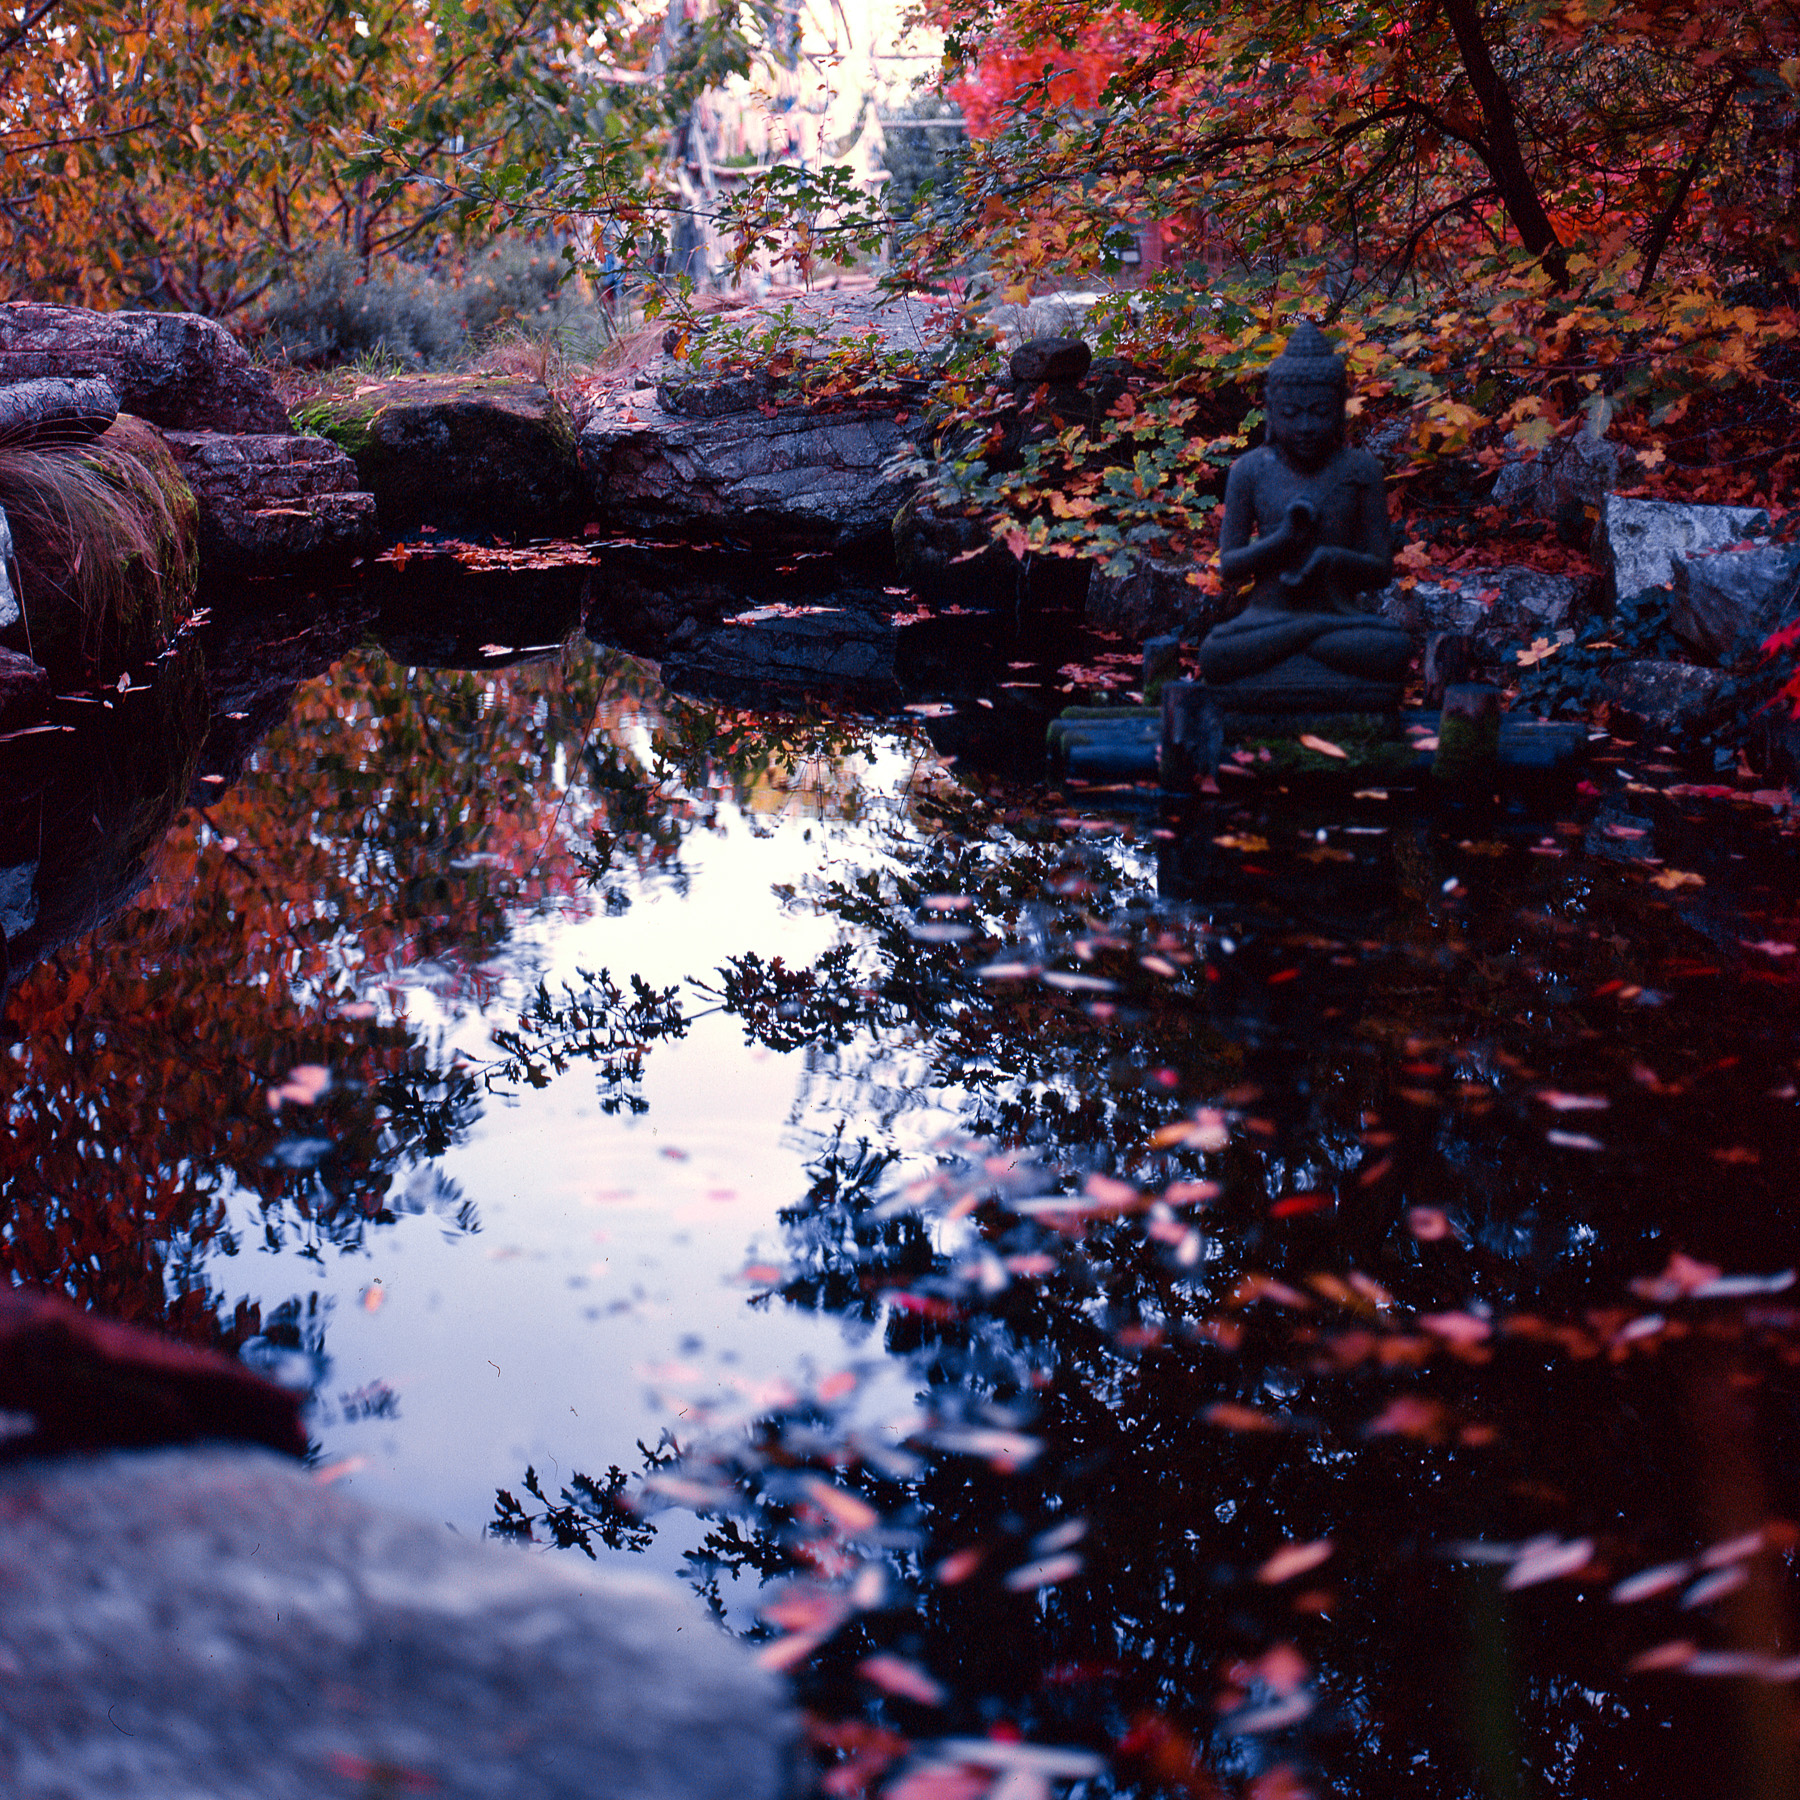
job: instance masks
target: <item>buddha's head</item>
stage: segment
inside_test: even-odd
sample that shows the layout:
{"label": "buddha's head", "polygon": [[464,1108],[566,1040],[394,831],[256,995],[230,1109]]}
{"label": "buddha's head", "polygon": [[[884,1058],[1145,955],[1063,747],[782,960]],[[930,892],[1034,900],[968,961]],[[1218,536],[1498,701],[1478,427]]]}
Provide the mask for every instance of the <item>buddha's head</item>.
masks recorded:
{"label": "buddha's head", "polygon": [[1295,468],[1307,472],[1318,468],[1326,462],[1343,441],[1347,379],[1344,362],[1333,353],[1323,333],[1311,322],[1302,322],[1266,373],[1265,410],[1269,439]]}

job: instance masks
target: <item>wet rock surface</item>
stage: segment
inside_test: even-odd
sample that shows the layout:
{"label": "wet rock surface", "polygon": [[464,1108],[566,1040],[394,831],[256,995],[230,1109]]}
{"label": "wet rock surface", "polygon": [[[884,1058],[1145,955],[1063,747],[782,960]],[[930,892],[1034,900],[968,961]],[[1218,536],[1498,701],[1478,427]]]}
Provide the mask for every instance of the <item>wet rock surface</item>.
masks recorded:
{"label": "wet rock surface", "polygon": [[265,1380],[236,1360],[92,1314],[53,1294],[16,1287],[0,1293],[0,1455],[53,1454],[103,1447],[166,1445],[206,1438],[256,1443],[299,1457],[306,1447],[299,1397]]}
{"label": "wet rock surface", "polygon": [[1095,565],[1089,579],[1085,608],[1087,621],[1096,627],[1138,640],[1181,629],[1196,638],[1233,610],[1234,602],[1226,596],[1210,596],[1188,579],[1196,567],[1133,552],[1126,570],[1115,571],[1104,563]]}
{"label": "wet rock surface", "polygon": [[777,1679],[758,1669],[689,1598],[655,1580],[460,1539],[444,1527],[385,1515],[325,1488],[296,1466],[261,1450],[131,1452],[18,1464],[0,1474],[0,1573],[8,1599],[0,1620],[0,1785],[17,1800],[324,1800],[427,1789],[455,1800],[573,1800],[618,1793],[639,1800],[772,1800],[787,1790],[791,1723]]}
{"label": "wet rock surface", "polygon": [[422,529],[516,539],[559,534],[578,523],[582,509],[571,423],[557,398],[541,384],[502,376],[446,375],[401,377],[361,384],[354,393],[317,402],[311,417],[319,430],[353,457],[361,486],[375,496],[381,532],[392,539]]}
{"label": "wet rock surface", "polygon": [[826,292],[790,303],[793,372],[778,380],[771,369],[702,358],[699,365],[666,357],[643,372],[638,389],[612,394],[597,407],[581,433],[580,460],[594,506],[607,529],[747,541],[769,550],[813,549],[858,552],[886,559],[894,516],[917,482],[891,465],[913,450],[920,423],[918,383],[900,374],[874,391],[809,402],[803,392],[803,373],[847,342],[918,366],[932,355],[945,329],[942,307],[914,300]]}
{"label": "wet rock surface", "polygon": [[380,541],[375,497],[359,488],[355,462],[334,444],[316,436],[166,432],[164,436],[199,505],[199,549],[205,574],[271,575],[368,554]]}
{"label": "wet rock surface", "polygon": [[266,373],[253,367],[245,349],[217,323],[193,314],[138,312],[99,313],[80,308],[19,302],[0,305],[0,382],[101,377],[111,385],[117,406],[166,429],[285,433],[291,425]]}
{"label": "wet rock surface", "polygon": [[900,696],[896,665],[900,634],[892,613],[870,604],[799,606],[777,605],[750,609],[696,635],[663,659],[663,677],[677,688],[733,699],[764,696],[773,690],[818,689],[870,703],[895,703]]}

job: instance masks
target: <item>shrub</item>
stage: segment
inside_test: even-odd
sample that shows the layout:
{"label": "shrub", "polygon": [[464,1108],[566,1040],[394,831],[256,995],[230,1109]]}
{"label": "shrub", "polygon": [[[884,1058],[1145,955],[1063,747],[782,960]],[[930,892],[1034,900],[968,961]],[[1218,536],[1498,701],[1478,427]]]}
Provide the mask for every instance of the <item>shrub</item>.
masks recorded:
{"label": "shrub", "polygon": [[582,288],[564,282],[569,266],[553,244],[511,236],[458,260],[432,266],[400,264],[383,273],[365,274],[360,261],[336,247],[318,253],[272,291],[262,316],[250,331],[265,360],[302,368],[323,368],[360,360],[410,371],[454,364],[482,342],[513,326],[534,330],[569,326],[591,307]]}

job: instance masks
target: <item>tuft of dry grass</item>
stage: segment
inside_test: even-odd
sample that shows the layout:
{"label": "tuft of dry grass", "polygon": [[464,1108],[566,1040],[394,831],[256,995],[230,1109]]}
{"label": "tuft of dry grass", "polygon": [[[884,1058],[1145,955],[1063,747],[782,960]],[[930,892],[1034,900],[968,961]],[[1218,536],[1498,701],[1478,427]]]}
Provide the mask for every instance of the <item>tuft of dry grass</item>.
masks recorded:
{"label": "tuft of dry grass", "polygon": [[14,535],[28,652],[62,681],[109,679],[125,665],[160,650],[194,593],[196,510],[193,498],[157,432],[140,420],[122,414],[102,437],[78,448],[0,447],[0,499]]}

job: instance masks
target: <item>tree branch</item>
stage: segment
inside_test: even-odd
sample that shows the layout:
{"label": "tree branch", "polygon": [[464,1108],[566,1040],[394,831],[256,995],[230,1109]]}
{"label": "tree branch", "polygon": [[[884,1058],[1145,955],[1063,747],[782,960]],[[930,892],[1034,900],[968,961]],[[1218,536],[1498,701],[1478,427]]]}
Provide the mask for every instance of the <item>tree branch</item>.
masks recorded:
{"label": "tree branch", "polygon": [[1667,201],[1654,222],[1644,245],[1645,260],[1637,291],[1641,294],[1647,290],[1702,165],[1712,137],[1738,91],[1742,77],[1734,75],[1719,94],[1705,122],[1693,155],[1678,177]]}

